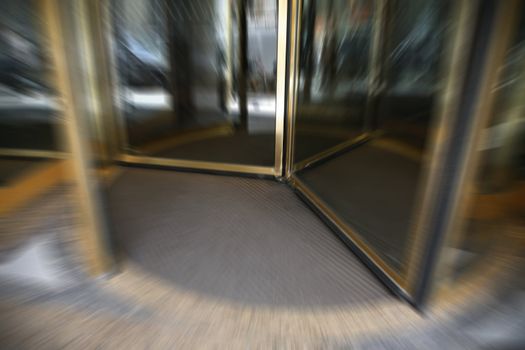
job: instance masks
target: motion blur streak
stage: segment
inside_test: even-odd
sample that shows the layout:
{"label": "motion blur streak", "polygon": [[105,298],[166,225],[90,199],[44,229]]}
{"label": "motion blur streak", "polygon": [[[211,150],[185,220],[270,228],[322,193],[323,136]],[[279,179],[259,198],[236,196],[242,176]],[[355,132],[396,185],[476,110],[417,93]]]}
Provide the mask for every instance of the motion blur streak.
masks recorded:
{"label": "motion blur streak", "polygon": [[4,0],[0,2],[0,348],[11,349],[269,349],[524,349],[525,343],[525,7],[520,0],[50,0]]}

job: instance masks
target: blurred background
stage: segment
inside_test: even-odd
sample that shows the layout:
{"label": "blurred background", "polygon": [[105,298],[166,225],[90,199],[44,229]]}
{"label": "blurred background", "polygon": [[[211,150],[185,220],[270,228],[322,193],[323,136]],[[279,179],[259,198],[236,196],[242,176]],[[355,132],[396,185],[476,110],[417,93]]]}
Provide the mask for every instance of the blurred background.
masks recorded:
{"label": "blurred background", "polygon": [[203,348],[522,349],[525,345],[525,285],[523,281],[525,242],[525,8],[520,0],[418,0],[71,0],[3,0],[0,11],[0,345],[12,349],[101,348]]}

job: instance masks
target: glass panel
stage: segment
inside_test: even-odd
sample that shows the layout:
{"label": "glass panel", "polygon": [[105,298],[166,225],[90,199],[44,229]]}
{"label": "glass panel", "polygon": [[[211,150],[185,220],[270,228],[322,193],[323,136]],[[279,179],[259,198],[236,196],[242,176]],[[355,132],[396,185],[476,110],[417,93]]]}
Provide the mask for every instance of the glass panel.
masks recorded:
{"label": "glass panel", "polygon": [[[423,159],[429,151],[427,147],[435,103],[443,86],[440,74],[444,48],[445,34],[450,18],[448,2],[436,0],[383,2],[357,0],[353,1],[305,1],[301,34],[301,60],[295,143],[295,164],[307,158],[314,163],[297,172],[297,177],[343,220],[391,267],[400,271],[406,260],[418,184],[423,166]],[[348,146],[341,152],[327,156],[333,146],[342,144]],[[352,142],[366,131],[369,141]]]}
{"label": "glass panel", "polygon": [[253,0],[249,1],[203,0],[198,1],[148,0],[113,0],[114,30],[121,106],[124,119],[127,151],[132,154],[179,159],[273,166],[274,158],[277,9],[275,1]]}
{"label": "glass panel", "polygon": [[300,38],[299,83],[295,131],[294,159],[296,163],[313,158],[319,153],[357,136],[364,131],[364,120],[368,88],[368,76],[374,5],[373,1],[324,1],[304,0]]}
{"label": "glass panel", "polygon": [[[76,245],[87,231],[83,225],[87,222],[83,212],[84,205],[78,205],[86,198],[77,197],[78,169],[73,167],[73,159],[68,146],[60,136],[66,133],[63,120],[74,116],[64,114],[56,98],[58,91],[53,83],[61,71],[67,71],[66,65],[57,68],[55,58],[60,55],[63,63],[71,63],[60,49],[67,47],[60,42],[63,38],[50,34],[67,33],[72,28],[59,20],[62,8],[55,5],[59,2],[25,0],[6,0],[0,2],[0,248],[2,255],[2,265],[0,274],[4,280],[30,286],[33,282],[36,288],[62,286],[69,278],[69,272],[79,267],[76,262],[81,261]],[[63,6],[73,2],[60,2]],[[57,31],[55,25],[61,27]]]}
{"label": "glass panel", "polygon": [[523,258],[523,240],[525,236],[525,208],[524,204],[525,194],[525,12],[523,10],[514,41],[507,53],[504,64],[500,68],[502,75],[499,83],[492,92],[495,96],[495,104],[489,120],[483,131],[480,143],[477,147],[479,162],[471,183],[466,186],[467,192],[465,197],[466,209],[462,214],[457,233],[462,237],[449,241],[445,251],[443,263],[447,265],[443,271],[452,273],[447,276],[442,276],[454,281],[465,275],[484,262],[493,265],[505,259],[512,264],[516,258]]}
{"label": "glass panel", "polygon": [[53,97],[53,93],[45,80],[49,73],[49,66],[42,49],[41,24],[33,2],[28,0],[8,0],[0,2],[0,149],[4,149],[31,150],[58,150],[56,139],[56,118],[57,104]]}
{"label": "glass panel", "polygon": [[42,17],[34,1],[30,0],[7,0],[0,2],[0,233],[0,249],[12,246],[28,238],[26,232],[31,230],[23,227],[24,220],[33,223],[38,218],[43,221],[43,216],[33,212],[32,204],[49,192],[53,192],[64,181],[66,160],[53,159],[56,151],[64,151],[64,145],[60,142],[58,129],[62,127],[59,116],[60,112],[49,78],[53,74],[47,50]]}

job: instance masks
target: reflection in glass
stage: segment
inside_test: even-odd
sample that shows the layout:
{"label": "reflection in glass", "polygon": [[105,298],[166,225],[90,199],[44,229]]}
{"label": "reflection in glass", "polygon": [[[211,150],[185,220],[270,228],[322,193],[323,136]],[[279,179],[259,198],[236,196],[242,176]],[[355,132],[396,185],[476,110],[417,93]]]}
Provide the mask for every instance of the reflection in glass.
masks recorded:
{"label": "reflection in glass", "polygon": [[159,0],[113,0],[114,32],[122,111],[124,119],[127,151],[132,154],[169,158],[273,166],[274,160],[276,53],[276,23],[277,9],[275,1],[243,1],[211,0],[191,1]]}
{"label": "reflection in glass", "polygon": [[62,139],[65,116],[56,98],[57,91],[52,83],[57,76],[57,71],[66,67],[56,67],[51,54],[57,54],[52,43],[60,40],[49,36],[51,20],[44,12],[39,1],[27,0],[6,0],[0,2],[0,255],[3,281],[21,281],[29,286],[33,282],[40,288],[59,275],[64,276],[64,271],[57,272],[65,259],[65,247],[77,241],[77,233],[86,231],[79,228],[80,200],[74,196],[76,184],[70,153]]}
{"label": "reflection in glass", "polygon": [[53,98],[53,93],[45,80],[50,71],[42,49],[41,26],[40,19],[35,11],[34,1],[24,0],[7,0],[0,2],[0,149],[7,150],[57,150],[58,146],[56,142],[56,119],[54,118],[57,106]]}
{"label": "reflection in glass", "polygon": [[512,262],[512,259],[523,257],[523,240],[525,236],[525,54],[525,12],[522,11],[521,20],[518,26],[513,44],[507,52],[504,64],[500,69],[502,73],[500,81],[492,92],[495,96],[495,104],[489,120],[482,133],[480,143],[477,148],[479,163],[470,184],[466,186],[465,210],[461,212],[460,223],[455,233],[460,239],[451,239],[445,249],[444,259],[443,263],[447,265],[443,271],[451,274],[443,277],[455,281],[473,271],[481,263],[496,264],[504,259]]}
{"label": "reflection in glass", "polygon": [[42,18],[34,1],[26,0],[8,0],[0,2],[0,251],[7,251],[28,239],[31,234],[35,234],[34,227],[44,221],[46,213],[41,213],[34,207],[38,201],[41,207],[45,207],[43,196],[53,197],[54,192],[62,192],[58,188],[66,178],[66,161],[61,159],[51,159],[56,153],[52,151],[63,151],[64,147],[58,136],[61,126],[58,105],[49,81],[52,71],[47,55]]}
{"label": "reflection in glass", "polygon": [[448,2],[435,0],[417,1],[319,1],[309,0],[304,2],[301,30],[298,100],[294,140],[296,176],[321,199],[323,203],[342,219],[391,267],[399,271],[405,263],[416,193],[428,140],[435,102],[439,94],[441,63],[443,58],[445,31],[448,27],[450,18]]}
{"label": "reflection in glass", "polygon": [[304,161],[323,151],[355,137],[364,131],[364,119],[368,88],[368,76],[374,7],[374,3],[370,1],[322,1],[310,0],[303,2],[303,13],[301,21],[300,45],[298,102],[297,107],[295,130],[295,151],[294,158],[296,162]]}

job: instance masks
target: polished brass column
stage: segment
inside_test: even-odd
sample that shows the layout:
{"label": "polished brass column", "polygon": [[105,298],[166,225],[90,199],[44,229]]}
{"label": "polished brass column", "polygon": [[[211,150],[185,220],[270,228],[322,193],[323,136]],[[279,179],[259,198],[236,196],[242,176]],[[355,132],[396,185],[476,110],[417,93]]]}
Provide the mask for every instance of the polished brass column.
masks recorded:
{"label": "polished brass column", "polygon": [[[73,12],[71,7],[66,8],[65,3],[58,0],[41,0],[40,5],[40,10],[48,43],[49,54],[52,67],[52,79],[61,104],[65,128],[66,149],[69,153],[71,160],[73,179],[76,201],[79,206],[79,232],[71,232],[76,235],[77,247],[86,269],[91,276],[97,276],[107,272],[113,267],[113,261],[109,248],[98,189],[97,179],[93,175],[91,167],[93,163],[93,153],[87,139],[86,111],[93,111],[93,108],[86,108],[86,102],[82,100],[83,93],[79,88],[79,77],[75,75],[74,65],[78,64],[68,53],[83,43],[74,41],[80,38],[74,34],[82,31],[82,22],[73,21],[71,17],[66,21],[64,14],[83,17],[82,21],[87,19],[80,0],[66,4],[76,8]],[[74,23],[80,27],[74,28],[68,27]]]}

